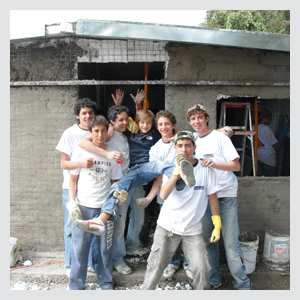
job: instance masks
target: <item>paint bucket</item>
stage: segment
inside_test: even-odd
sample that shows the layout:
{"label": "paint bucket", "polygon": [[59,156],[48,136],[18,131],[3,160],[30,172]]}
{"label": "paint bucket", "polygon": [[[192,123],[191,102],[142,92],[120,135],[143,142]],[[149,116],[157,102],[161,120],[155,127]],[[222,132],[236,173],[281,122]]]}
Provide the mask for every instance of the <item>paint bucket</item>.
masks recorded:
{"label": "paint bucket", "polygon": [[263,258],[263,263],[272,270],[285,273],[289,273],[290,263],[290,234],[284,234],[278,233],[272,230],[266,230],[265,235],[264,247]]}
{"label": "paint bucket", "polygon": [[20,251],[20,245],[18,239],[14,237],[10,237],[10,267],[16,266],[15,265],[19,259],[20,258],[20,254],[19,249]]}
{"label": "paint bucket", "polygon": [[240,244],[242,249],[246,268],[247,268],[247,274],[251,274],[255,271],[256,263],[257,251],[259,242],[259,238],[256,234],[249,232],[242,232],[239,237]]}

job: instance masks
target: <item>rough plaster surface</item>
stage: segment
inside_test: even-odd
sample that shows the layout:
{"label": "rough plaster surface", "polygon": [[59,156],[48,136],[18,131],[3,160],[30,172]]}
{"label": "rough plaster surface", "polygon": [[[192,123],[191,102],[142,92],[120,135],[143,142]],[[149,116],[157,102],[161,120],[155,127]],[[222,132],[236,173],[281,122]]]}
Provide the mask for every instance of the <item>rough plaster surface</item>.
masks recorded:
{"label": "rough plaster surface", "polygon": [[61,200],[62,196],[62,171],[60,167],[60,154],[55,148],[64,130],[76,122],[73,112],[73,108],[77,97],[77,87],[41,87],[33,88],[25,87],[11,89],[10,108],[10,196],[10,236],[19,238],[22,249],[38,249],[42,251],[62,251],[64,247],[63,240],[63,216]]}

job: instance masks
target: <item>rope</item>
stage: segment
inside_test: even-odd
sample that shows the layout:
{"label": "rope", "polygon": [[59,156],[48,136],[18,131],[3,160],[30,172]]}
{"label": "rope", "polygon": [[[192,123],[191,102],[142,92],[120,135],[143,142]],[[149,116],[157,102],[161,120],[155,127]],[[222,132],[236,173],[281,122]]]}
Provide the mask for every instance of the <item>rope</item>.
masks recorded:
{"label": "rope", "polygon": [[20,266],[10,269],[10,271],[12,271],[16,269],[23,268],[31,268],[40,267],[49,263],[55,262],[58,263],[65,263],[65,261],[60,261],[53,260],[49,261],[45,263],[39,265],[33,266],[27,266],[29,267],[25,266]]}

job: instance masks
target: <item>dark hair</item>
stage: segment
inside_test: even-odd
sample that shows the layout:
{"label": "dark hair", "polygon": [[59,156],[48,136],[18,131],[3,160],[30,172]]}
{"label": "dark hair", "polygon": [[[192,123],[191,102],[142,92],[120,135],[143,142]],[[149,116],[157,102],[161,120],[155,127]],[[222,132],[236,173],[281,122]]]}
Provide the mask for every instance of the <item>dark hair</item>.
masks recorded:
{"label": "dark hair", "polygon": [[92,132],[92,128],[96,125],[103,124],[107,129],[108,130],[109,123],[107,119],[103,116],[102,115],[98,115],[89,120],[88,124],[88,128],[90,132]]}
{"label": "dark hair", "polygon": [[164,117],[169,119],[173,126],[174,125],[178,122],[177,121],[174,115],[170,112],[166,110],[160,110],[156,115],[155,119],[155,123],[157,127],[157,123],[159,119],[159,118]]}
{"label": "dark hair", "polygon": [[128,108],[124,106],[119,106],[115,105],[111,107],[108,112],[108,119],[114,121],[115,121],[119,114],[123,113],[121,112],[126,112],[129,116],[129,110]]}
{"label": "dark hair", "polygon": [[96,112],[97,106],[95,102],[88,98],[83,98],[76,101],[74,108],[74,113],[77,117],[79,114],[81,109],[85,107],[89,107],[93,109],[95,114]]}

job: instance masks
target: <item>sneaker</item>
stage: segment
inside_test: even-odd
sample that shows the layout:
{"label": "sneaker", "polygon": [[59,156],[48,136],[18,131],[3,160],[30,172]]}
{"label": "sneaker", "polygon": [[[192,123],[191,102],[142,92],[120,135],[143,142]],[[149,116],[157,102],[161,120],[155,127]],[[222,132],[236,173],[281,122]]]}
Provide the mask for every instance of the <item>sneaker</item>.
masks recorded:
{"label": "sneaker", "polygon": [[130,251],[126,250],[126,255],[133,256],[140,256],[140,257],[145,255],[148,254],[148,251],[145,249],[141,247],[138,247],[136,250],[132,251]]}
{"label": "sneaker", "polygon": [[173,264],[168,264],[167,268],[165,270],[164,269],[163,276],[165,279],[172,280],[172,278],[176,271],[179,267],[179,265]]}
{"label": "sneaker", "polygon": [[189,270],[188,265],[183,265],[183,269],[185,270],[186,274],[189,279],[193,280],[192,272]]}
{"label": "sneaker", "polygon": [[187,185],[188,187],[192,187],[195,186],[196,182],[194,174],[194,169],[192,164],[186,160],[182,160],[180,163],[181,173],[180,171],[180,176],[184,181]]}
{"label": "sneaker", "polygon": [[217,283],[219,284],[213,285],[210,283],[209,282],[205,289],[208,290],[214,290],[219,288],[222,284],[222,282]]}
{"label": "sneaker", "polygon": [[71,269],[67,269],[66,273],[67,277],[70,277],[70,273]]}
{"label": "sneaker", "polygon": [[96,273],[93,267],[92,266],[88,266],[87,271],[90,272],[95,273],[96,275]]}
{"label": "sneaker", "polygon": [[105,228],[104,224],[100,218],[99,217],[95,218],[97,217],[94,218],[90,220],[81,220],[77,219],[75,222],[75,225],[80,229],[83,231],[85,231],[93,233],[96,235],[101,236],[105,233]]}
{"label": "sneaker", "polygon": [[118,265],[114,267],[120,274],[126,275],[132,273],[132,269],[124,262],[124,263]]}

